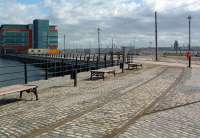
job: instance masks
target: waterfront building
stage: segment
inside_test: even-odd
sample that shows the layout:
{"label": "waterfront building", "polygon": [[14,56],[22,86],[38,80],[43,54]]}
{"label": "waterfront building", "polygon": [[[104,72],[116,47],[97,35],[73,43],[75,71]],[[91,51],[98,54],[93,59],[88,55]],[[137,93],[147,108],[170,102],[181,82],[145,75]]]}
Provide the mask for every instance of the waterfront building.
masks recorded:
{"label": "waterfront building", "polygon": [[0,30],[0,46],[1,52],[4,51],[4,53],[25,53],[29,50],[27,49],[57,49],[58,45],[58,31],[56,26],[54,25],[49,25],[49,20],[43,20],[37,19],[33,21],[33,24],[22,25],[16,24],[5,24],[1,25]]}

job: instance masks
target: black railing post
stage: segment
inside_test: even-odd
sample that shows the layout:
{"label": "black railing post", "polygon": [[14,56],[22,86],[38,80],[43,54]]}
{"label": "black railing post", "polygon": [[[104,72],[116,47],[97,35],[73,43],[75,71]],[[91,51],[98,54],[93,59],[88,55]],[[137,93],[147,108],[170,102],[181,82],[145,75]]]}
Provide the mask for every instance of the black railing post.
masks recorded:
{"label": "black railing post", "polygon": [[48,61],[46,59],[45,68],[45,80],[48,80]]}
{"label": "black railing post", "polygon": [[99,69],[99,56],[97,56],[96,64],[96,68]]}
{"label": "black railing post", "polygon": [[113,51],[111,54],[111,58],[112,66],[114,66],[114,60]]}
{"label": "black railing post", "polygon": [[24,81],[26,85],[28,83],[27,74],[27,65],[24,61]]}
{"label": "black railing post", "polygon": [[75,65],[75,69],[78,70],[78,59],[76,55]]}
{"label": "black railing post", "polygon": [[127,63],[130,63],[130,54],[128,52],[127,57]]}
{"label": "black railing post", "polygon": [[119,66],[120,62],[120,54],[118,54],[118,59],[117,63]]}
{"label": "black railing post", "polygon": [[63,58],[62,61],[62,65],[61,63],[62,67],[62,75],[64,78],[65,72],[65,66]]}
{"label": "black railing post", "polygon": [[123,62],[122,71],[124,74],[124,70],[125,58],[125,47],[123,47]]}
{"label": "black railing post", "polygon": [[77,87],[77,69],[78,68],[74,69],[74,87]]}
{"label": "black railing post", "polygon": [[89,60],[91,59],[88,57],[87,58],[87,71],[91,70],[90,69],[89,61],[90,62]]}
{"label": "black railing post", "polygon": [[86,61],[86,54],[84,54],[84,61]]}
{"label": "black railing post", "polygon": [[105,53],[104,57],[105,69],[107,66],[107,61],[106,63],[107,58],[106,60],[107,55]]}
{"label": "black railing post", "polygon": [[95,59],[95,53],[93,56],[93,63]]}

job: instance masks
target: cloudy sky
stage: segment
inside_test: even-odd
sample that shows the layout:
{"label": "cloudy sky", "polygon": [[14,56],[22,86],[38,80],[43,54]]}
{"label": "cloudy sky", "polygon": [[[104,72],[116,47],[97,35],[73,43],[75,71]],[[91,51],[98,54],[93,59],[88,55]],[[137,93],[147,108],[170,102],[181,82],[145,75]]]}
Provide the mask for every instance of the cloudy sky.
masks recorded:
{"label": "cloudy sky", "polygon": [[[110,47],[112,38],[117,46],[118,47],[123,46],[136,45],[136,47],[142,47],[153,46],[154,44],[154,11],[158,11],[158,24],[159,46],[170,46],[175,40],[179,41],[180,45],[187,45],[188,35],[188,23],[187,16],[192,15],[192,46],[200,46],[200,0],[0,0],[0,24],[17,24],[15,23],[25,24],[32,23],[32,19],[49,19],[51,24],[54,24],[58,26],[59,34],[59,47],[63,48],[63,35],[66,34],[67,40],[67,48],[93,47],[97,47],[97,27],[101,28],[101,39],[102,47]],[[151,42],[153,42],[151,46]]]}

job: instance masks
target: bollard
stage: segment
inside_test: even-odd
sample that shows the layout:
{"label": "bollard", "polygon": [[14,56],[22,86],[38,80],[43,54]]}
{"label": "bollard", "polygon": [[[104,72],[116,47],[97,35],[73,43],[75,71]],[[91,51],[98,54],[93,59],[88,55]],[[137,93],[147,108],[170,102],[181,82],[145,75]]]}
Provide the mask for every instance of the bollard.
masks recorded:
{"label": "bollard", "polygon": [[24,63],[24,80],[26,85],[28,83],[27,76],[27,65],[28,64]]}

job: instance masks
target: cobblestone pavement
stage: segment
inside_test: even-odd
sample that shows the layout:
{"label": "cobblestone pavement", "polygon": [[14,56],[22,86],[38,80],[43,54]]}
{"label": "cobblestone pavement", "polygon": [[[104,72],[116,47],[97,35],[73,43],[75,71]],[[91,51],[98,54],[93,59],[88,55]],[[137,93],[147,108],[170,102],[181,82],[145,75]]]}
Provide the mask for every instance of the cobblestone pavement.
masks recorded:
{"label": "cobblestone pavement", "polygon": [[[9,137],[31,137],[37,135],[46,131],[50,128],[56,128],[68,122],[71,122],[85,114],[91,112],[97,108],[101,108],[104,105],[121,96],[129,90],[134,88],[151,79],[164,70],[166,69],[162,67],[156,67],[151,69],[144,69],[144,71],[133,71],[132,73],[121,75],[118,77],[107,79],[104,81],[100,80],[96,81],[90,81],[86,80],[88,73],[80,74],[80,78],[79,85],[77,88],[72,87],[70,83],[73,83],[65,78],[67,77],[61,78],[51,79],[47,81],[42,81],[34,83],[39,85],[39,91],[40,101],[25,101],[27,100],[11,103],[6,105],[0,106],[0,138]],[[30,95],[25,95],[26,98],[31,98]],[[53,87],[48,88],[49,84],[53,85]],[[2,100],[7,99],[6,95]],[[9,98],[14,96],[12,94]]]}
{"label": "cobblestone pavement", "polygon": [[184,76],[181,82],[164,97],[153,107],[148,111],[146,116],[143,117],[137,121],[121,134],[117,136],[120,138],[130,138],[135,137],[140,138],[140,137],[144,138],[148,137],[149,138],[183,138],[196,138],[200,137],[200,107],[199,109],[200,103],[200,78],[198,75],[199,69],[190,69],[186,68],[184,74]]}
{"label": "cobblestone pavement", "polygon": [[181,82],[173,89],[159,102],[150,110],[149,111],[150,113],[169,109],[174,108],[181,106],[198,102],[200,102],[200,79],[198,75],[199,69],[192,69],[186,68],[184,74],[184,76]]}
{"label": "cobblestone pavement", "polygon": [[51,129],[46,131],[37,136],[42,138],[51,137],[83,137],[87,138],[100,137],[111,137],[113,136],[131,120],[139,114],[145,109],[161,95],[166,92],[171,85],[175,82],[176,78],[178,78],[181,73],[181,68],[170,68],[163,73],[159,76],[148,82],[132,90],[128,90],[125,94],[94,110],[83,115],[56,128],[52,130]]}
{"label": "cobblestone pavement", "polygon": [[200,136],[200,117],[199,119],[200,113],[200,103],[196,103],[196,104],[184,106],[179,108],[174,108],[176,109],[156,113],[148,115],[143,117],[130,127],[122,134],[117,137],[120,138],[199,138]]}

